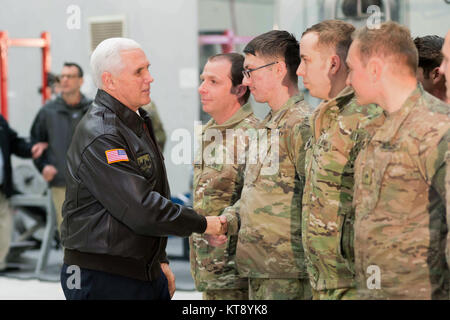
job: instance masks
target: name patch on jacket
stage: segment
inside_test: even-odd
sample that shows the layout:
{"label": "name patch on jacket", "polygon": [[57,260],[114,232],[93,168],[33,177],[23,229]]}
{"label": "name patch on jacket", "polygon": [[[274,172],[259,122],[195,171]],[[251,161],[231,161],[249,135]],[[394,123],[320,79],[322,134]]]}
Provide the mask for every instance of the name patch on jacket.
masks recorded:
{"label": "name patch on jacket", "polygon": [[105,152],[108,163],[109,164],[122,161],[129,161],[128,157],[124,149],[113,149],[105,151]]}

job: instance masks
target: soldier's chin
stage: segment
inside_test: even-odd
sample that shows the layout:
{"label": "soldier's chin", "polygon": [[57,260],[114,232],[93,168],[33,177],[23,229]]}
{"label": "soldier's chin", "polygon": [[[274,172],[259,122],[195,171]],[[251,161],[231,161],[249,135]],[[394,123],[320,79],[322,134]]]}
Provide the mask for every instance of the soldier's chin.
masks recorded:
{"label": "soldier's chin", "polygon": [[364,97],[363,97],[356,95],[357,102],[359,105],[363,105],[367,104],[365,101]]}

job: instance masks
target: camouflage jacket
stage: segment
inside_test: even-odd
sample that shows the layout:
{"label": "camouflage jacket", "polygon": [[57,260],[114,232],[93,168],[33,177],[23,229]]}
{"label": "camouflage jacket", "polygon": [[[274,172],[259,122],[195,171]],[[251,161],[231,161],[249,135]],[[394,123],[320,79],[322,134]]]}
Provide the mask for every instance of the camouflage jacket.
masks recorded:
{"label": "camouflage jacket", "polygon": [[[446,216],[447,222],[450,221],[450,151],[448,151],[446,155],[446,206],[447,214]],[[450,232],[448,232],[447,236],[446,255],[447,261],[447,265],[450,266]]]}
{"label": "camouflage jacket", "polygon": [[158,145],[163,153],[166,141],[166,134],[161,120],[158,113],[155,103],[152,100],[150,103],[142,107],[148,114],[152,122],[152,123],[153,128]]}
{"label": "camouflage jacket", "polygon": [[366,147],[360,153],[355,163],[355,192],[354,196],[355,212],[355,268],[360,298],[387,299],[449,299],[449,269],[446,263],[444,249],[447,236],[448,223],[445,218],[445,154],[449,150],[450,136],[450,107],[429,94],[420,85],[411,94],[399,111],[388,115]]}
{"label": "camouflage jacket", "polygon": [[[310,135],[310,128],[308,122],[311,110],[301,94],[290,98],[280,110],[269,113],[260,126],[262,133],[258,137],[259,157],[258,161],[251,161],[247,164],[243,189],[241,198],[234,206],[226,209],[223,214],[227,217],[229,234],[238,232],[238,243],[236,257],[236,261],[240,275],[255,278],[307,278],[303,249],[301,241],[301,200],[304,184],[304,146]],[[260,137],[268,137],[266,141]],[[297,174],[296,170],[302,174]]]}
{"label": "camouflage jacket", "polygon": [[306,163],[306,179],[303,200],[302,220],[303,242],[308,273],[310,277],[312,287],[316,290],[335,289],[355,286],[353,266],[354,259],[353,240],[353,231],[354,211],[352,206],[354,178],[354,162],[362,144],[363,139],[367,132],[362,128],[382,113],[382,109],[375,105],[361,106],[357,104],[354,92],[351,87],[347,87],[334,99],[322,102],[314,112],[311,118],[311,126],[312,136],[307,145]]}
{"label": "camouflage jacket", "polygon": [[[255,129],[259,121],[254,115],[250,104],[245,104],[232,117],[220,126],[212,119],[207,123],[202,131],[202,143],[197,154],[194,166],[194,209],[200,214],[206,216],[217,216],[221,214],[224,208],[234,204],[240,197],[243,185],[245,164],[245,153],[243,159],[239,159],[248,148],[248,140],[241,133],[251,129]],[[190,253],[191,271],[197,290],[201,291],[221,289],[235,289],[247,287],[247,279],[239,277],[235,263],[237,236],[230,236],[226,244],[216,248],[208,245],[208,241],[204,235],[194,233],[190,238]],[[208,150],[214,154],[221,146],[230,151],[228,158],[225,153],[220,153],[225,157],[221,158],[209,157]],[[217,140],[210,138],[216,134],[221,136],[221,143]],[[233,141],[237,141],[238,146],[233,145]],[[236,140],[232,137],[231,133],[235,134]],[[204,137],[208,133],[211,137]],[[229,149],[236,147],[234,151]],[[216,140],[219,145],[215,145]]]}

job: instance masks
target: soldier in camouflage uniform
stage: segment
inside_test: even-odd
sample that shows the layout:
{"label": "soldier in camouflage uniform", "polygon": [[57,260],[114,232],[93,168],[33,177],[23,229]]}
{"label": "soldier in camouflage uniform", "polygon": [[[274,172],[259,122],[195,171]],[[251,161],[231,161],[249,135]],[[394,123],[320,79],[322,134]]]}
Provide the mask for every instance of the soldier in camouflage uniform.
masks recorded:
{"label": "soldier in camouflage uniform", "polygon": [[446,100],[446,88],[445,84],[446,80],[443,72],[439,72],[439,68],[443,60],[442,47],[444,42],[443,38],[436,35],[428,35],[430,36],[417,37],[413,40],[418,51],[419,57],[417,79],[422,85],[425,91],[444,101]]}
{"label": "soldier in camouflage uniform", "polygon": [[384,109],[385,117],[377,124],[372,126],[376,129],[372,138],[367,140],[355,163],[355,192],[354,196],[355,212],[355,268],[360,298],[379,299],[449,299],[450,275],[445,253],[449,221],[445,219],[446,210],[445,193],[445,156],[450,144],[450,107],[423,90],[416,80],[417,54],[408,29],[394,22],[382,23],[379,29],[362,28],[356,32],[348,56],[347,62],[350,68],[348,83],[354,87],[359,103],[376,103]]}
{"label": "soldier in camouflage uniform", "polygon": [[152,100],[150,103],[142,107],[148,114],[152,122],[153,129],[154,131],[158,146],[159,146],[162,152],[164,152],[164,149],[166,141],[166,134],[161,120],[158,113],[156,105]]}
{"label": "soldier in camouflage uniform", "polygon": [[303,246],[314,299],[353,299],[357,297],[354,276],[353,224],[354,212],[352,204],[354,179],[354,161],[359,151],[364,133],[364,127],[381,113],[382,109],[374,105],[362,106],[358,105],[352,89],[345,84],[348,72],[345,62],[354,27],[347,22],[336,20],[329,20],[318,23],[305,31],[300,42],[301,62],[297,72],[302,78],[311,95],[324,100],[314,112],[310,120],[312,136],[308,144],[306,159],[306,181],[303,195],[302,228]]}
{"label": "soldier in camouflage uniform", "polygon": [[440,67],[439,72],[444,75],[447,80],[446,81],[446,102],[450,104],[450,31],[448,31],[448,32],[445,39],[444,44],[442,49],[443,57],[442,63]]}
{"label": "soldier in camouflage uniform", "polygon": [[[255,129],[259,121],[254,115],[251,106],[247,102],[250,93],[247,87],[242,85],[244,56],[236,53],[214,55],[208,61],[201,76],[202,82],[199,88],[204,110],[213,117],[204,127],[201,136],[200,147],[194,165],[194,209],[200,214],[207,216],[219,216],[225,208],[232,205],[240,198],[243,185],[245,162],[245,155],[240,159],[248,148],[249,139],[245,139],[245,132],[249,129]],[[204,300],[248,300],[248,280],[239,276],[235,262],[235,257],[237,238],[236,234],[227,238],[227,243],[217,247],[211,246],[207,235],[193,233],[190,239],[190,253],[191,271],[197,290],[203,292]],[[220,147],[223,147],[222,157],[215,157]],[[217,140],[211,137],[220,136]],[[208,150],[215,155],[209,155]]]}
{"label": "soldier in camouflage uniform", "polygon": [[[446,217],[447,221],[450,221],[450,151],[448,151],[446,155],[446,162],[447,160],[446,169],[446,206],[447,212]],[[446,253],[447,265],[449,265],[450,267],[450,231],[447,235]]]}
{"label": "soldier in camouflage uniform", "polygon": [[[442,50],[443,55],[443,59],[442,63],[440,67],[440,73],[445,75],[446,79],[450,79],[450,31],[448,31],[445,40]],[[447,154],[447,158],[446,187],[447,215],[447,221],[450,221],[450,150]],[[447,255],[447,263],[450,267],[450,231],[447,237],[447,244],[446,248],[447,252],[446,257]],[[446,81],[446,93],[447,103],[450,103],[450,81]]]}
{"label": "soldier in camouflage uniform", "polygon": [[271,110],[260,126],[259,143],[260,150],[258,160],[251,157],[246,169],[243,191],[240,200],[233,206],[224,211],[228,225],[228,234],[238,234],[236,261],[240,275],[249,278],[249,299],[310,299],[311,295],[309,283],[304,262],[304,257],[301,239],[301,200],[304,183],[304,146],[310,135],[310,130],[307,119],[311,111],[297,87],[298,78],[295,73],[299,63],[299,46],[294,36],[285,31],[274,30],[259,36],[252,40],[243,50],[246,55],[244,65],[246,69],[243,84],[248,85],[256,101],[269,104]]}

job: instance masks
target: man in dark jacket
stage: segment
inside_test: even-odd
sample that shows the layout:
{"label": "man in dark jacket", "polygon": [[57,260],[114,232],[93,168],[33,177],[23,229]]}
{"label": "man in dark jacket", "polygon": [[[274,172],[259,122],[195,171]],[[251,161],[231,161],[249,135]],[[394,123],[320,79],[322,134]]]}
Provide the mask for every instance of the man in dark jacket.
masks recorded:
{"label": "man in dark jacket", "polygon": [[66,154],[70,144],[75,128],[87,110],[92,101],[84,96],[80,91],[81,86],[83,82],[83,70],[77,63],[65,63],[60,76],[61,95],[58,95],[55,99],[48,102],[41,108],[34,121],[32,126],[30,135],[33,142],[49,142],[49,147],[41,158],[34,161],[37,168],[42,174],[44,179],[48,182],[51,189],[54,204],[56,212],[58,230],[62,221],[61,209],[65,196],[66,185],[64,176],[65,170]]}
{"label": "man in dark jacket", "polygon": [[149,103],[150,84],[153,80],[148,69],[150,64],[139,44],[128,38],[111,38],[100,43],[92,54],[91,63],[95,83],[99,89],[93,104],[78,126],[67,155],[67,191],[63,209],[63,222],[61,228],[62,241],[65,249],[64,264],[61,273],[61,283],[67,299],[170,299],[175,289],[174,277],[169,267],[165,250],[168,235],[189,236],[192,232],[214,234],[225,233],[222,229],[222,219],[218,217],[203,217],[191,209],[171,202],[168,182],[162,154],[157,146],[152,124],[146,112],[140,107]]}
{"label": "man in dark jacket", "polygon": [[9,208],[8,198],[12,195],[13,191],[12,177],[11,160],[10,155],[14,154],[20,157],[26,158],[30,158],[31,156],[36,159],[42,154],[43,150],[47,147],[47,143],[38,143],[33,146],[24,139],[19,137],[15,131],[10,128],[6,120],[0,114],[0,270],[4,269],[6,266],[4,261],[9,250],[12,231],[12,217]]}

